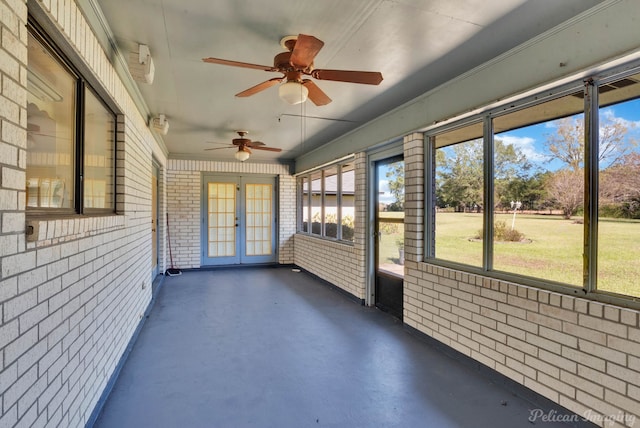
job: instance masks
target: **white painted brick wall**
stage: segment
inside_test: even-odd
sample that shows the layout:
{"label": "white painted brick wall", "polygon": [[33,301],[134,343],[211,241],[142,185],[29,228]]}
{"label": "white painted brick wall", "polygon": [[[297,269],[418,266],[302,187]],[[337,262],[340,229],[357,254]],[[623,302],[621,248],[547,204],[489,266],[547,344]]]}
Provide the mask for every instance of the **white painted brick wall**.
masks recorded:
{"label": "white painted brick wall", "polygon": [[640,369],[640,335],[638,312],[609,305],[444,268],[420,262],[423,258],[424,167],[423,138],[421,134],[411,134],[404,138],[405,166],[405,234],[406,249],[404,309],[404,322],[579,414],[591,409],[605,416],[632,415],[640,420],[640,403],[639,399]]}
{"label": "white painted brick wall", "polygon": [[355,158],[355,228],[353,245],[338,242],[302,234],[295,234],[295,246],[294,263],[298,266],[339,287],[360,299],[365,299],[366,293],[366,269],[365,265],[366,219],[366,154],[358,153]]}
{"label": "white painted brick wall", "polygon": [[[124,114],[120,115],[117,149],[117,209],[120,215],[42,220],[27,219],[25,213],[26,123],[26,0],[0,0],[0,301],[0,426],[84,426],[150,300],[151,248],[150,224],[151,204],[150,196],[152,136],[146,126],[146,119],[140,115],[74,1],[39,1],[35,7],[43,7],[57,26],[65,33],[66,43],[74,47]],[[35,242],[27,242],[25,236],[25,220],[39,229]]]}
{"label": "white painted brick wall", "polygon": [[244,175],[251,174],[278,176],[279,234],[278,262],[282,264],[293,263],[293,237],[295,233],[296,223],[295,179],[290,173],[288,165],[276,164],[268,164],[227,161],[168,160],[167,169],[167,211],[169,215],[171,248],[175,267],[184,269],[201,267],[201,227],[202,173],[216,173]]}
{"label": "white painted brick wall", "polygon": [[[433,337],[449,346],[581,415],[590,410],[603,416],[628,415],[640,419],[639,383],[640,379],[640,330],[637,311],[497,280],[415,261],[411,256],[406,263],[404,321],[408,325]],[[418,216],[407,216],[407,221],[423,220]],[[408,192],[418,188],[406,186]]]}

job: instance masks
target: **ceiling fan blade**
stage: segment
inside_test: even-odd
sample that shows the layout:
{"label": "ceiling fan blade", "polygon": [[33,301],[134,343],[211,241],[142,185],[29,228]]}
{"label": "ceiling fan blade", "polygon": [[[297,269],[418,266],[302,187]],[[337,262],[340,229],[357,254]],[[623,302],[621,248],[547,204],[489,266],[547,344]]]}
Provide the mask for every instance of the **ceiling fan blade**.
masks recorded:
{"label": "ceiling fan blade", "polygon": [[227,149],[231,148],[235,148],[235,146],[225,146],[227,147],[222,147],[210,148],[202,149],[206,151],[214,150]]}
{"label": "ceiling fan blade", "polygon": [[209,63],[225,65],[246,68],[255,69],[267,71],[277,71],[271,66],[260,65],[248,63],[209,57],[211,58],[203,58],[202,61]]}
{"label": "ceiling fan blade", "polygon": [[308,79],[304,79],[302,85],[308,89],[308,97],[315,105],[320,106],[325,105],[333,101],[326,93],[325,93],[312,81]]}
{"label": "ceiling fan blade", "polygon": [[304,69],[308,67],[312,64],[315,57],[324,45],[325,43],[311,35],[299,34],[290,57],[290,64],[295,67],[300,69]]}
{"label": "ceiling fan blade", "polygon": [[268,147],[266,146],[260,146],[254,147],[256,146],[251,146],[251,149],[260,150],[270,151],[275,152],[280,152],[283,150],[279,148]]}
{"label": "ceiling fan blade", "polygon": [[383,79],[383,75],[379,72],[356,71],[344,70],[314,69],[311,74],[315,78],[321,80],[327,80],[374,85],[378,85]]}
{"label": "ceiling fan blade", "polygon": [[268,80],[252,87],[235,95],[237,97],[248,97],[269,88],[281,82],[284,78],[274,78],[269,80]]}
{"label": "ceiling fan blade", "polygon": [[266,144],[260,141],[251,141],[251,142],[247,144],[250,147],[260,146],[264,146]]}

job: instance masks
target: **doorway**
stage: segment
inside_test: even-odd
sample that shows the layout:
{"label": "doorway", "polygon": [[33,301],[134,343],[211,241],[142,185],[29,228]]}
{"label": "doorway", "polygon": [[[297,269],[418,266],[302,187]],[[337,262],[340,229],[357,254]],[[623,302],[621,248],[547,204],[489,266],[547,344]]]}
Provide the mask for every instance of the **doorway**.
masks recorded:
{"label": "doorway", "polygon": [[152,282],[159,273],[158,258],[158,236],[159,232],[158,215],[158,184],[159,168],[154,162],[152,166],[151,197],[151,217],[152,251]]}
{"label": "doorway", "polygon": [[402,320],[403,314],[404,253],[404,161],[402,155],[398,155],[373,162],[375,186],[374,221],[374,241],[375,277],[375,306]]}
{"label": "doorway", "polygon": [[276,233],[277,229],[276,184],[276,177],[205,175],[203,181],[203,200],[202,255],[201,266],[273,263],[277,261]]}

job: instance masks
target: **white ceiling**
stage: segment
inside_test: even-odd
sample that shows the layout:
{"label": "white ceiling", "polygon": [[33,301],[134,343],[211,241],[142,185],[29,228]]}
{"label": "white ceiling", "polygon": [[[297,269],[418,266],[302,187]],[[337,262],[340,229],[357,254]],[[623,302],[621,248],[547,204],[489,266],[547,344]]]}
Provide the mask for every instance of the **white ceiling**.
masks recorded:
{"label": "white ceiling", "polygon": [[[140,44],[149,45],[155,66],[155,79],[151,85],[137,83],[150,112],[166,115],[170,123],[169,133],[163,137],[171,157],[195,159],[233,159],[234,149],[207,151],[203,149],[219,146],[207,142],[230,143],[238,129],[250,131],[248,137],[282,149],[281,154],[255,150],[250,161],[288,161],[333,139],[590,8],[602,0],[233,0],[94,0],[101,8],[115,37],[115,42],[125,57]],[[283,50],[279,43],[282,37],[301,33],[313,35],[326,43],[314,61],[317,68],[381,71],[385,79],[379,86],[323,81],[315,82],[334,102],[318,107],[309,101],[301,105],[291,106],[279,100],[276,86],[247,98],[236,98],[234,94],[281,74],[205,63],[201,58],[214,57],[271,66],[275,55]]]}

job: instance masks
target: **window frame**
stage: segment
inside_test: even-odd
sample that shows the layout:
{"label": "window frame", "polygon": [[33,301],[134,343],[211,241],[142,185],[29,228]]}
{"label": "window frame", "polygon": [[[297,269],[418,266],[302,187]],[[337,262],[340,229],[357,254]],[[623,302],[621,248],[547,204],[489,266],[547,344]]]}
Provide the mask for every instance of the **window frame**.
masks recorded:
{"label": "window frame", "polygon": [[[538,92],[512,100],[505,104],[487,106],[473,114],[428,128],[424,132],[425,213],[424,220],[425,233],[424,240],[425,254],[422,261],[427,263],[460,270],[489,277],[562,293],[581,296],[590,299],[627,307],[640,308],[640,297],[609,292],[597,289],[598,233],[598,205],[599,201],[598,186],[599,169],[598,164],[599,138],[599,86],[640,73],[640,60],[635,60],[627,64],[614,66],[609,69],[589,75],[585,73],[580,77],[554,86],[540,87]],[[494,213],[493,200],[495,194],[494,183],[494,140],[493,119],[505,115],[572,94],[581,90],[584,95],[584,104],[582,110],[585,126],[584,147],[585,170],[584,241],[583,273],[584,279],[582,286],[577,287],[571,285],[523,275],[493,270],[493,226],[492,221]],[[481,268],[435,257],[435,155],[436,151],[435,140],[438,135],[479,122],[483,120],[484,136],[485,214],[483,218],[484,224],[483,264]]]}
{"label": "window frame", "polygon": [[[296,179],[296,204],[297,216],[296,233],[313,237],[343,243],[349,245],[354,245],[353,241],[343,239],[342,226],[343,215],[342,204],[344,200],[343,195],[343,190],[342,170],[343,166],[348,165],[355,171],[354,164],[355,160],[355,156],[350,156],[339,161],[324,165],[321,167],[306,171],[295,175]],[[335,172],[336,186],[336,237],[327,236],[326,231],[326,221],[327,188],[325,183],[328,171]],[[320,234],[313,232],[313,177],[319,175],[320,184]],[[308,188],[307,201],[306,208],[304,202],[304,183],[306,183]],[[306,231],[303,229],[305,216],[304,212],[305,207],[307,210],[306,216],[309,220]]]}
{"label": "window frame", "polygon": [[[117,214],[117,170],[118,166],[117,153],[117,136],[119,131],[118,114],[100,94],[98,90],[89,83],[87,79],[42,27],[32,15],[28,16],[27,31],[51,56],[52,60],[67,71],[75,80],[74,116],[75,120],[73,129],[74,145],[72,152],[74,157],[73,170],[73,192],[74,202],[71,208],[25,207],[27,218],[57,218],[64,217],[112,215]],[[86,208],[84,199],[85,193],[84,185],[85,165],[85,119],[86,95],[85,91],[89,91],[106,111],[112,116],[114,125],[111,144],[113,156],[113,161],[109,168],[113,177],[111,185],[110,208]],[[29,168],[27,164],[25,171]]]}

